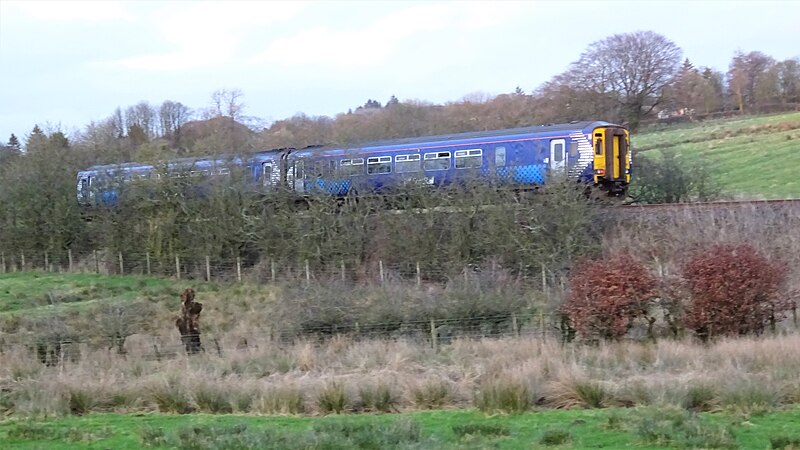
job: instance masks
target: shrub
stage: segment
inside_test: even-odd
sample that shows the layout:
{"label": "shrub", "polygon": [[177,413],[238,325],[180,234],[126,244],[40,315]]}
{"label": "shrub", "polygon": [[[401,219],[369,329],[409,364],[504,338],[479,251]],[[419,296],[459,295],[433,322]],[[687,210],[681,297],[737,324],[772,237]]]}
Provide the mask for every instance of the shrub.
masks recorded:
{"label": "shrub", "polygon": [[468,435],[499,436],[506,436],[510,435],[510,429],[507,425],[501,424],[473,423],[454,425],[453,424],[452,429],[455,435],[459,437],[463,437]]}
{"label": "shrub", "polygon": [[474,402],[476,407],[481,411],[487,413],[497,411],[513,413],[520,413],[529,410],[533,405],[532,396],[528,387],[520,383],[506,382],[496,382],[491,382],[485,383],[475,395]]}
{"label": "shrub", "polygon": [[717,391],[713,386],[701,382],[700,384],[692,385],[687,389],[684,399],[683,405],[687,410],[696,411],[709,411],[715,408],[719,401]]}
{"label": "shrub", "polygon": [[451,388],[443,381],[430,380],[418,386],[414,386],[411,390],[413,401],[416,406],[423,409],[435,409],[443,407],[449,400],[451,396]]}
{"label": "shrub", "polygon": [[747,244],[717,245],[695,251],[683,268],[683,275],[688,285],[691,298],[686,317],[687,326],[695,331],[703,340],[720,335],[730,336],[762,333],[767,324],[775,325],[794,304],[780,294],[787,275],[785,267],[763,256],[754,248]]}
{"label": "shrub", "polygon": [[725,449],[737,447],[733,433],[729,427],[721,425],[707,423],[699,416],[682,409],[672,408],[647,408],[640,411],[635,415],[632,430],[637,437],[646,444],[663,446],[689,448],[718,448]]}
{"label": "shrub", "polygon": [[192,413],[195,409],[191,402],[188,394],[178,379],[171,377],[164,378],[166,379],[156,381],[149,389],[149,397],[158,407],[159,411],[164,412],[174,412],[180,414]]}
{"label": "shrub", "polygon": [[557,446],[565,444],[571,441],[572,437],[571,433],[567,430],[562,428],[549,428],[543,432],[539,439],[539,444],[546,446]]}
{"label": "shrub", "polygon": [[631,327],[635,318],[646,316],[651,300],[656,296],[657,281],[647,270],[643,264],[628,254],[620,253],[607,259],[587,260],[577,265],[569,280],[570,292],[563,309],[574,327],[584,339],[594,340],[599,338],[609,340],[620,339]]}
{"label": "shrub", "polygon": [[341,413],[347,409],[349,404],[348,398],[344,386],[338,383],[331,383],[324,388],[318,395],[317,399],[317,403],[322,413]]}
{"label": "shrub", "polygon": [[396,411],[397,398],[395,394],[388,385],[382,383],[375,386],[364,386],[359,389],[359,394],[362,406],[366,411],[389,412]]}
{"label": "shrub", "polygon": [[614,399],[613,395],[602,383],[593,380],[577,379],[567,379],[558,382],[554,382],[551,386],[548,398],[548,403],[555,408],[561,409],[582,408],[603,408],[608,406]]}
{"label": "shrub", "polygon": [[800,435],[794,436],[778,435],[780,436],[770,437],[770,448],[774,449],[789,450],[800,449]]}

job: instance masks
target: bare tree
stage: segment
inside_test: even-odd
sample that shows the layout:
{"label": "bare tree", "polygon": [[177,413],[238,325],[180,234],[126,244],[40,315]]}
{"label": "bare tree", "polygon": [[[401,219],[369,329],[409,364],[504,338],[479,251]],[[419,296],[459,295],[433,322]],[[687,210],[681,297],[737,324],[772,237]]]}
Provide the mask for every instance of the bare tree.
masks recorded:
{"label": "bare tree", "polygon": [[244,95],[240,89],[220,89],[213,92],[211,96],[212,104],[211,117],[228,117],[235,121],[239,121],[243,113],[245,104],[240,101]]}
{"label": "bare tree", "polygon": [[752,52],[745,54],[741,52],[737,52],[734,56],[730,64],[728,74],[729,86],[731,95],[736,103],[736,107],[740,112],[744,112],[746,108],[754,107],[756,100],[757,81],[767,69],[774,64],[774,60],[770,57],[760,52]]}
{"label": "bare tree", "polygon": [[609,101],[613,101],[622,119],[626,120],[631,129],[637,128],[641,120],[652,112],[664,100],[664,88],[672,82],[680,66],[682,51],[679,47],[665,37],[652,31],[639,31],[631,33],[618,34],[591,44],[576,62],[572,63],[567,72],[554,78],[546,87],[545,91],[566,93],[575,102],[591,99],[590,105],[597,105],[593,114],[613,119],[614,111],[609,111]]}
{"label": "bare tree", "polygon": [[129,134],[135,129],[137,133],[142,132],[147,139],[151,139],[155,137],[156,118],[156,111],[148,102],[142,101],[136,105],[127,108],[125,112],[125,120],[126,128]]}
{"label": "bare tree", "polygon": [[159,111],[159,119],[162,136],[171,137],[174,143],[179,144],[180,133],[181,127],[191,118],[191,112],[189,108],[181,103],[167,100],[161,104]]}

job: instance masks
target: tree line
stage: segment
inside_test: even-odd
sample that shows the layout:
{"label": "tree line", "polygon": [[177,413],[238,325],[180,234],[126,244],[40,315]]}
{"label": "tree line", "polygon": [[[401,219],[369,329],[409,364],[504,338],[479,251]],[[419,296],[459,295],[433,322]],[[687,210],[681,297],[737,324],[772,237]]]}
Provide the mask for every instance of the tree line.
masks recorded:
{"label": "tree line", "polygon": [[[195,110],[170,99],[157,106],[144,102],[116,110],[109,116],[68,135],[63,130],[36,125],[23,141],[13,134],[0,150],[0,244],[8,252],[24,249],[36,252],[107,248],[125,252],[144,252],[165,258],[189,252],[221,258],[254,255],[298,255],[321,264],[347,257],[363,261],[381,246],[390,258],[419,262],[414,249],[442,246],[448,249],[436,255],[455,267],[498,257],[517,268],[529,254],[507,246],[505,242],[533,242],[526,236],[503,236],[493,233],[469,243],[466,239],[492,220],[506,220],[491,229],[522,225],[522,230],[561,230],[559,223],[537,223],[536,210],[544,205],[525,204],[527,215],[514,211],[492,216],[480,210],[467,215],[464,223],[439,215],[416,216],[417,223],[404,224],[423,231],[421,241],[403,239],[377,245],[374,236],[390,235],[386,223],[402,223],[404,219],[394,219],[378,225],[365,219],[386,206],[364,202],[343,216],[327,200],[312,201],[304,216],[281,214],[289,201],[277,195],[267,199],[251,196],[235,185],[219,185],[202,203],[186,194],[187,187],[171,179],[150,188],[148,195],[133,195],[129,204],[103,213],[89,224],[84,221],[76,201],[76,172],[93,164],[134,161],[154,163],[179,156],[243,154],[256,149],[351,143],[381,139],[494,129],[585,119],[603,119],[636,127],[658,114],[695,114],[719,111],[753,112],[776,102],[786,105],[800,102],[800,65],[797,58],[779,62],[759,52],[734,54],[727,74],[683,60],[682,50],[664,36],[649,31],[615,35],[594,43],[566,70],[529,94],[520,89],[493,97],[476,95],[442,105],[391,98],[384,104],[371,98],[365,104],[334,117],[298,115],[263,126],[259,120],[245,115],[244,93],[237,89],[215,90],[207,107]],[[471,200],[495,205],[508,199],[486,197],[497,194],[473,189],[472,193],[420,193],[414,204],[472,206]],[[559,245],[568,248],[583,240],[566,233]],[[407,244],[411,253],[404,254],[392,246]],[[568,199],[579,211],[582,207],[576,199]],[[442,263],[428,257],[429,264]],[[445,230],[444,224],[458,224]]]}

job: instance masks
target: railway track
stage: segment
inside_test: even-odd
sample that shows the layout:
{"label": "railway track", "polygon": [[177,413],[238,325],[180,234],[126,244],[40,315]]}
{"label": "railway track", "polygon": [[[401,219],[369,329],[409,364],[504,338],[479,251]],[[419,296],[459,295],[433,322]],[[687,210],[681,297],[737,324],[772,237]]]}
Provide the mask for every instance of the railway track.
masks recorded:
{"label": "railway track", "polygon": [[792,207],[790,208],[800,207],[800,199],[778,199],[776,200],[747,200],[725,201],[682,203],[643,204],[627,204],[618,206],[621,208],[633,210],[674,210],[697,209],[729,209],[747,207],[755,208],[766,207]]}

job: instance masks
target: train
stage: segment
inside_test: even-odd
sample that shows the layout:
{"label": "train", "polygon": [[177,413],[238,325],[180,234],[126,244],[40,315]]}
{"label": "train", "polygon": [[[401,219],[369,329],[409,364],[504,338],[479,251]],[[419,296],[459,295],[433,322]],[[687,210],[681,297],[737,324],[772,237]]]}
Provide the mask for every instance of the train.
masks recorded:
{"label": "train", "polygon": [[77,199],[81,206],[114,205],[120,200],[121,182],[165,176],[218,177],[231,176],[232,171],[244,172],[244,183],[251,189],[265,193],[285,188],[301,196],[320,194],[339,198],[400,188],[406,183],[415,182],[436,187],[456,183],[470,178],[512,186],[518,189],[535,189],[546,185],[548,180],[559,174],[611,197],[625,197],[631,178],[631,151],[629,130],[623,126],[601,121],[577,121],[569,123],[433,136],[395,139],[354,146],[313,146],[299,149],[287,148],[257,151],[247,156],[178,159],[156,164],[129,163],[93,166],[77,173]]}

